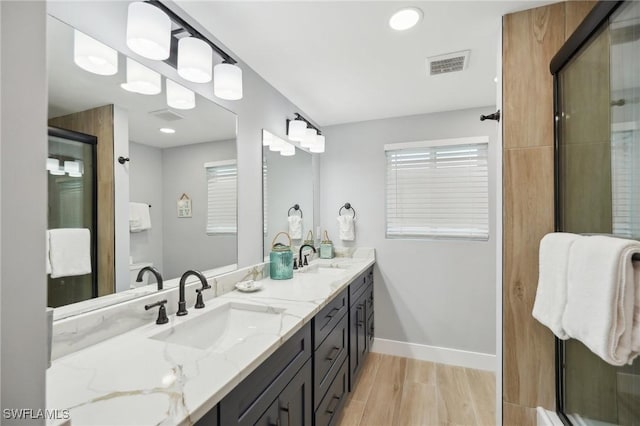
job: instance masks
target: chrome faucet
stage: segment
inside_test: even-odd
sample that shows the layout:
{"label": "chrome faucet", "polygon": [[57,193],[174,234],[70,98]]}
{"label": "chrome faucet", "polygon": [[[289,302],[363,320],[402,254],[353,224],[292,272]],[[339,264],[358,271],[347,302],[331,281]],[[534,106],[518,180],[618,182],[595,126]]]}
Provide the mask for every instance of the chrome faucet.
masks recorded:
{"label": "chrome faucet", "polygon": [[143,280],[143,276],[146,271],[148,271],[154,275],[156,279],[157,285],[157,289],[162,291],[163,287],[163,279],[159,271],[155,268],[151,266],[146,266],[139,271],[137,275],[136,282],[142,282]]}
{"label": "chrome faucet", "polygon": [[316,251],[315,247],[309,244],[304,244],[300,246],[298,260],[298,264],[300,268],[301,268],[308,265],[308,262],[305,254],[304,260],[304,264],[303,261],[302,252],[305,247],[308,247],[312,249],[315,254],[317,252]]}
{"label": "chrome faucet", "polygon": [[187,278],[192,275],[196,276],[201,281],[202,285],[202,290],[207,289],[212,287],[208,283],[206,278],[201,272],[193,270],[187,270],[182,276],[179,283],[179,297],[178,310],[176,315],[183,316],[189,314],[186,308],[185,291],[185,287]]}

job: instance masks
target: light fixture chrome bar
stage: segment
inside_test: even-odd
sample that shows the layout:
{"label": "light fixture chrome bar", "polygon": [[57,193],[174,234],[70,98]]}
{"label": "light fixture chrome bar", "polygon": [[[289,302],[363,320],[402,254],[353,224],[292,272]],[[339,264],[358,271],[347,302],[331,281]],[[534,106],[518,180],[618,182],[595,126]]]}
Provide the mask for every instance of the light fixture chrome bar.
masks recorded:
{"label": "light fixture chrome bar", "polygon": [[237,61],[222,49],[215,44],[197,30],[165,5],[160,0],[146,0],[146,2],[157,7],[166,13],[174,23],[180,26],[192,36],[201,39],[211,46],[211,47],[217,54],[223,58],[223,62],[231,64],[237,64]]}

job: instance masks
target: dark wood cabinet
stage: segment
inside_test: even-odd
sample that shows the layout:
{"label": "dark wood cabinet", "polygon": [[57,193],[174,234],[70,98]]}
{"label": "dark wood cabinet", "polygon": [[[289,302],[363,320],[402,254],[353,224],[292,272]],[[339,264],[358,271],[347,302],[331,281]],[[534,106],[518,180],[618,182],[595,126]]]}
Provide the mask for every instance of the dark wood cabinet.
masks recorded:
{"label": "dark wood cabinet", "polygon": [[329,426],[335,424],[348,392],[352,389],[363,362],[371,347],[374,335],[373,294],[373,273],[371,268],[353,280],[349,287],[335,297],[308,323],[284,344],[226,396],[222,401],[197,422],[197,426],[241,426]]}
{"label": "dark wood cabinet", "polygon": [[[312,354],[311,331],[310,324],[307,324],[289,339],[273,354],[227,395],[219,404],[219,414],[220,424],[225,426],[238,425],[254,425],[259,421],[265,421],[273,416],[262,416],[272,409],[273,401],[278,401],[283,393],[287,400],[284,404],[297,415],[300,407],[308,406],[303,414],[309,422],[300,424],[309,424],[312,418],[311,365],[310,359]],[[303,405],[297,404],[286,390],[291,391],[288,387],[290,383],[301,388],[305,392],[300,396],[305,400]],[[278,410],[281,411],[282,401],[278,404]],[[283,415],[279,411],[278,418]],[[287,419],[294,418],[289,415]],[[282,424],[281,420],[278,425]]]}
{"label": "dark wood cabinet", "polygon": [[369,351],[373,342],[374,334],[374,324],[373,305],[374,301],[373,290],[373,272],[371,268],[364,273],[358,281],[359,285],[350,290],[349,327],[349,390],[351,391],[355,384],[356,378]]}

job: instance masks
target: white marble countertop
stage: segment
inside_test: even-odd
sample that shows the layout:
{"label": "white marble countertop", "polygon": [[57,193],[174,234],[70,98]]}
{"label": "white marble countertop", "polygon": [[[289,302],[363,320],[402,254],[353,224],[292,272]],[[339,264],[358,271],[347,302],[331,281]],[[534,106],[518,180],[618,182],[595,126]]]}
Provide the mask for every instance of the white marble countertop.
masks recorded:
{"label": "white marble countertop", "polygon": [[[189,315],[183,317],[169,316],[169,323],[162,325],[152,323],[55,360],[47,372],[47,409],[70,409],[71,425],[159,425],[192,424],[212,408],[226,395],[353,280],[375,262],[372,250],[367,258],[337,258],[330,260],[320,260],[313,263],[340,267],[330,273],[295,272],[293,279],[279,281],[267,279],[260,281],[264,286],[262,290],[252,293],[231,292],[207,301],[204,309],[196,310],[189,306]],[[150,338],[161,331],[187,321],[197,321],[199,317],[231,301],[258,305],[283,310],[277,326],[256,328],[255,332],[224,350],[216,346],[204,349],[164,342]]]}

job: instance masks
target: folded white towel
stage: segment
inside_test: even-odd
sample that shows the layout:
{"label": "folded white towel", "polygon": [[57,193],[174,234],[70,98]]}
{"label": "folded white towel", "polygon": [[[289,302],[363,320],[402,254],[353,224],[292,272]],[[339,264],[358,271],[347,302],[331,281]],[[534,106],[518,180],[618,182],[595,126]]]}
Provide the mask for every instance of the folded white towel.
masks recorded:
{"label": "folded white towel", "polygon": [[129,211],[129,218],[130,232],[140,232],[146,230],[151,229],[150,209],[148,204],[134,202],[130,202]]}
{"label": "folded white towel", "polygon": [[575,234],[567,233],[549,233],[541,240],[539,251],[539,280],[532,314],[537,320],[550,329],[559,338],[565,340],[569,338],[562,326],[562,319],[567,301],[567,272],[570,249],[573,243],[579,238],[586,238]]}
{"label": "folded white towel", "polygon": [[61,229],[54,229],[49,231],[50,239],[50,258],[52,271],[51,278],[56,278],[70,276],[84,275],[92,272],[91,264],[90,245],[91,238],[89,229],[71,228],[65,228]]}
{"label": "folded white towel", "polygon": [[289,229],[289,235],[291,239],[302,239],[302,216],[293,215],[288,217]]}
{"label": "folded white towel", "polygon": [[349,215],[341,215],[336,218],[339,224],[339,238],[344,241],[353,241],[355,238],[355,220],[353,216]]}
{"label": "folded white towel", "polygon": [[634,315],[632,333],[631,350],[632,348],[632,356],[640,354],[640,261],[633,261],[634,278],[635,300],[634,311]]}
{"label": "folded white towel", "polygon": [[631,258],[634,253],[640,253],[640,242],[603,236],[592,236],[578,239],[572,245],[569,256],[568,275],[567,303],[563,317],[562,326],[570,337],[580,340],[593,352],[610,364],[620,366],[632,362],[637,354],[632,348],[634,305],[636,301],[636,290],[634,286],[637,280]]}
{"label": "folded white towel", "polygon": [[47,230],[45,239],[46,241],[46,274],[51,274],[52,271],[50,257],[50,235],[49,230]]}

